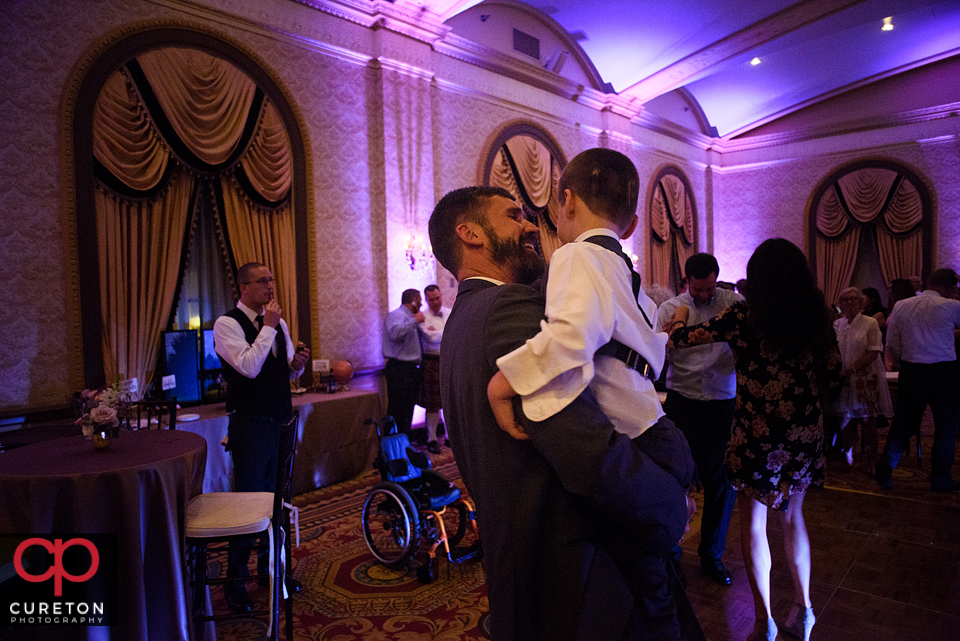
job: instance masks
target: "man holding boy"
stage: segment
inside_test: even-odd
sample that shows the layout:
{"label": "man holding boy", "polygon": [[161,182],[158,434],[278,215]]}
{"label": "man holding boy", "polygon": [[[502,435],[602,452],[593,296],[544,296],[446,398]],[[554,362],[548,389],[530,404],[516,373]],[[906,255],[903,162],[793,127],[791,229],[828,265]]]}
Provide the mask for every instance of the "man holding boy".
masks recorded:
{"label": "man holding boy", "polygon": [[[552,255],[546,291],[546,321],[541,324],[541,331],[522,346],[496,361],[501,371],[492,378],[487,391],[494,411],[503,429],[518,431],[513,418],[512,397],[519,392],[525,415],[532,420],[546,420],[579,395],[588,385],[617,431],[630,437],[636,446],[686,488],[692,483],[693,463],[685,438],[664,414],[653,384],[664,364],[666,334],[655,331],[656,306],[640,289],[640,279],[618,241],[629,237],[636,228],[639,178],[631,159],[614,150],[597,148],[579,153],[562,172],[558,187],[559,212],[557,223],[558,237],[564,244]],[[636,582],[630,585],[636,599],[642,603],[652,639],[679,640],[680,630],[670,589],[664,552],[640,560],[635,554],[616,559],[620,563],[634,563]]]}
{"label": "man holding boy", "polygon": [[457,299],[446,325],[442,346],[441,381],[447,423],[451,425],[451,444],[467,489],[475,500],[485,555],[493,639],[634,639],[646,633],[642,615],[631,597],[628,584],[633,579],[614,563],[612,552],[622,553],[627,549],[616,541],[630,541],[636,554],[654,554],[675,544],[688,518],[684,491],[673,477],[652,462],[604,417],[588,389],[543,423],[521,419],[528,440],[516,440],[500,429],[487,400],[486,386],[497,369],[495,360],[537,333],[545,307],[539,292],[519,283],[531,283],[544,267],[533,243],[537,231],[506,191],[494,188],[468,188],[451,192],[440,201],[430,220],[431,242],[437,259],[461,281]]}

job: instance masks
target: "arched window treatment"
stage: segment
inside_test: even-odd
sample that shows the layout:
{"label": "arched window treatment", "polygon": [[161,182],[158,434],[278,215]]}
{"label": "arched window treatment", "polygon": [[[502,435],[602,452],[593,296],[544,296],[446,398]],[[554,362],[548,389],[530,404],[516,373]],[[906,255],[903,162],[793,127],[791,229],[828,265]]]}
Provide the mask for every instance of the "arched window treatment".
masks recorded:
{"label": "arched window treatment", "polygon": [[541,231],[540,236],[541,247],[547,261],[560,244],[556,231],[556,222],[559,209],[556,187],[563,168],[544,143],[528,135],[517,135],[508,139],[497,152],[491,168],[489,182],[491,186],[502,187],[511,193],[519,203],[523,204],[526,210],[535,214]]}
{"label": "arched window treatment", "polygon": [[656,182],[650,204],[651,246],[651,262],[650,279],[653,285],[671,286],[671,268],[678,272],[674,274],[676,278],[688,258],[695,253],[694,207],[687,184],[674,168],[666,168]]}
{"label": "arched window treatment", "polygon": [[847,172],[828,185],[816,204],[816,251],[818,281],[828,301],[834,302],[840,290],[849,285],[854,270],[862,227],[868,225],[875,227],[881,271],[888,284],[894,279],[921,275],[923,255],[922,240],[923,203],[916,186],[904,173],[885,167],[864,167]]}
{"label": "arched window treatment", "polygon": [[270,266],[278,280],[277,297],[294,337],[297,333],[294,232],[290,193],[292,169],[290,141],[276,111],[253,81],[232,64],[198,50],[169,47],[141,54],[121,67],[105,84],[96,103],[93,124],[93,146],[97,184],[95,203],[99,249],[103,358],[106,379],[138,377],[143,390],[152,377],[159,346],[159,336],[171,316],[187,236],[198,193],[205,188],[215,190],[214,206],[226,229],[233,267],[254,260]]}

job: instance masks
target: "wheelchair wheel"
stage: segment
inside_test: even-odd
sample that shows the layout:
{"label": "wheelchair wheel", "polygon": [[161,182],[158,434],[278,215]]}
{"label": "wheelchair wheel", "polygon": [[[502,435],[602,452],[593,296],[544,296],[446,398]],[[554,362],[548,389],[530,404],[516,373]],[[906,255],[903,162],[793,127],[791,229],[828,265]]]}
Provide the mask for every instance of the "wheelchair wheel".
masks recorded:
{"label": "wheelchair wheel", "polygon": [[364,537],[368,547],[375,558],[386,566],[395,569],[405,566],[415,554],[419,546],[420,530],[420,516],[414,500],[404,488],[394,482],[382,482],[375,486],[367,498],[363,508],[362,523]]}

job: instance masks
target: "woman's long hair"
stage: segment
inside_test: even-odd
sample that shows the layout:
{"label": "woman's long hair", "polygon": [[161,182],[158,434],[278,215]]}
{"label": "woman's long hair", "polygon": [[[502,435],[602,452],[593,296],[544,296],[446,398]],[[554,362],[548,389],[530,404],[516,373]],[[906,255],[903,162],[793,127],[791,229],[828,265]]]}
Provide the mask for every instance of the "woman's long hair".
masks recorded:
{"label": "woman's long hair", "polygon": [[884,317],[888,315],[886,309],[883,305],[880,293],[876,288],[868,287],[862,290],[863,295],[867,298],[867,303],[863,311],[864,316],[873,316],[877,313],[883,313]]}
{"label": "woman's long hair", "polygon": [[749,307],[748,319],[761,339],[787,356],[797,356],[808,350],[815,354],[823,352],[832,341],[834,332],[823,293],[819,290],[808,267],[806,257],[796,245],[783,238],[774,238],[763,242],[754,252],[747,265],[747,283],[745,297]]}

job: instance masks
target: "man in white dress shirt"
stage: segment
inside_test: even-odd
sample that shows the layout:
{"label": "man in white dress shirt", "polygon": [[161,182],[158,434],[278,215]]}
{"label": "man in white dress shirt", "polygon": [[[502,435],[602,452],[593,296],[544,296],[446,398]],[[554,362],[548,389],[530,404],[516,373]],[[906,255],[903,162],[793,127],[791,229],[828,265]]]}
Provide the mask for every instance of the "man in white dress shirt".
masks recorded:
{"label": "man in white dress shirt", "polygon": [[[240,297],[237,307],[218,318],[214,325],[214,343],[227,383],[226,406],[229,417],[229,444],[234,463],[234,489],[243,492],[274,491],[278,451],[279,427],[292,416],[290,381],[301,375],[311,352],[305,345],[297,350],[274,294],[274,277],[267,267],[258,263],[247,263],[239,269],[237,275]],[[232,611],[246,612],[252,610],[252,602],[242,581],[225,585],[225,598]],[[247,577],[249,552],[232,547],[229,553],[227,577]],[[261,570],[266,568],[266,542],[262,540],[258,563]],[[298,592],[299,586],[287,586]]]}
{"label": "man in white dress shirt", "polygon": [[955,333],[960,327],[960,301],[954,300],[958,283],[957,273],[951,269],[938,269],[931,274],[927,288],[918,296],[896,302],[887,323],[887,354],[894,366],[899,366],[898,394],[892,423],[883,455],[877,465],[876,480],[882,487],[892,487],[892,469],[896,467],[911,435],[918,432],[926,406],[930,406],[933,414],[935,429],[932,457],[931,488],[942,492],[960,490],[960,484],[952,476],[958,420],[960,416],[960,378],[958,374]]}
{"label": "man in white dress shirt", "polygon": [[427,304],[424,314],[425,319],[421,326],[423,357],[421,368],[422,377],[421,382],[419,404],[426,409],[425,420],[427,432],[428,450],[435,454],[440,454],[440,446],[437,433],[440,422],[441,401],[439,376],[440,364],[440,347],[445,324],[451,310],[443,306],[440,288],[435,283],[425,287],[424,294]]}
{"label": "man in white dress shirt", "polygon": [[[667,397],[664,407],[667,415],[687,437],[704,494],[700,545],[698,551],[702,566],[712,580],[722,585],[730,585],[733,577],[722,562],[727,532],[735,502],[735,494],[724,472],[724,459],[729,440],[736,401],[736,381],[734,356],[726,342],[681,349],[668,350]],[[700,324],[744,298],[739,293],[717,287],[719,267],[715,257],[706,253],[699,253],[690,257],[684,266],[689,290],[663,303],[658,311],[658,331],[669,322],[678,307],[689,308],[688,325]]]}

